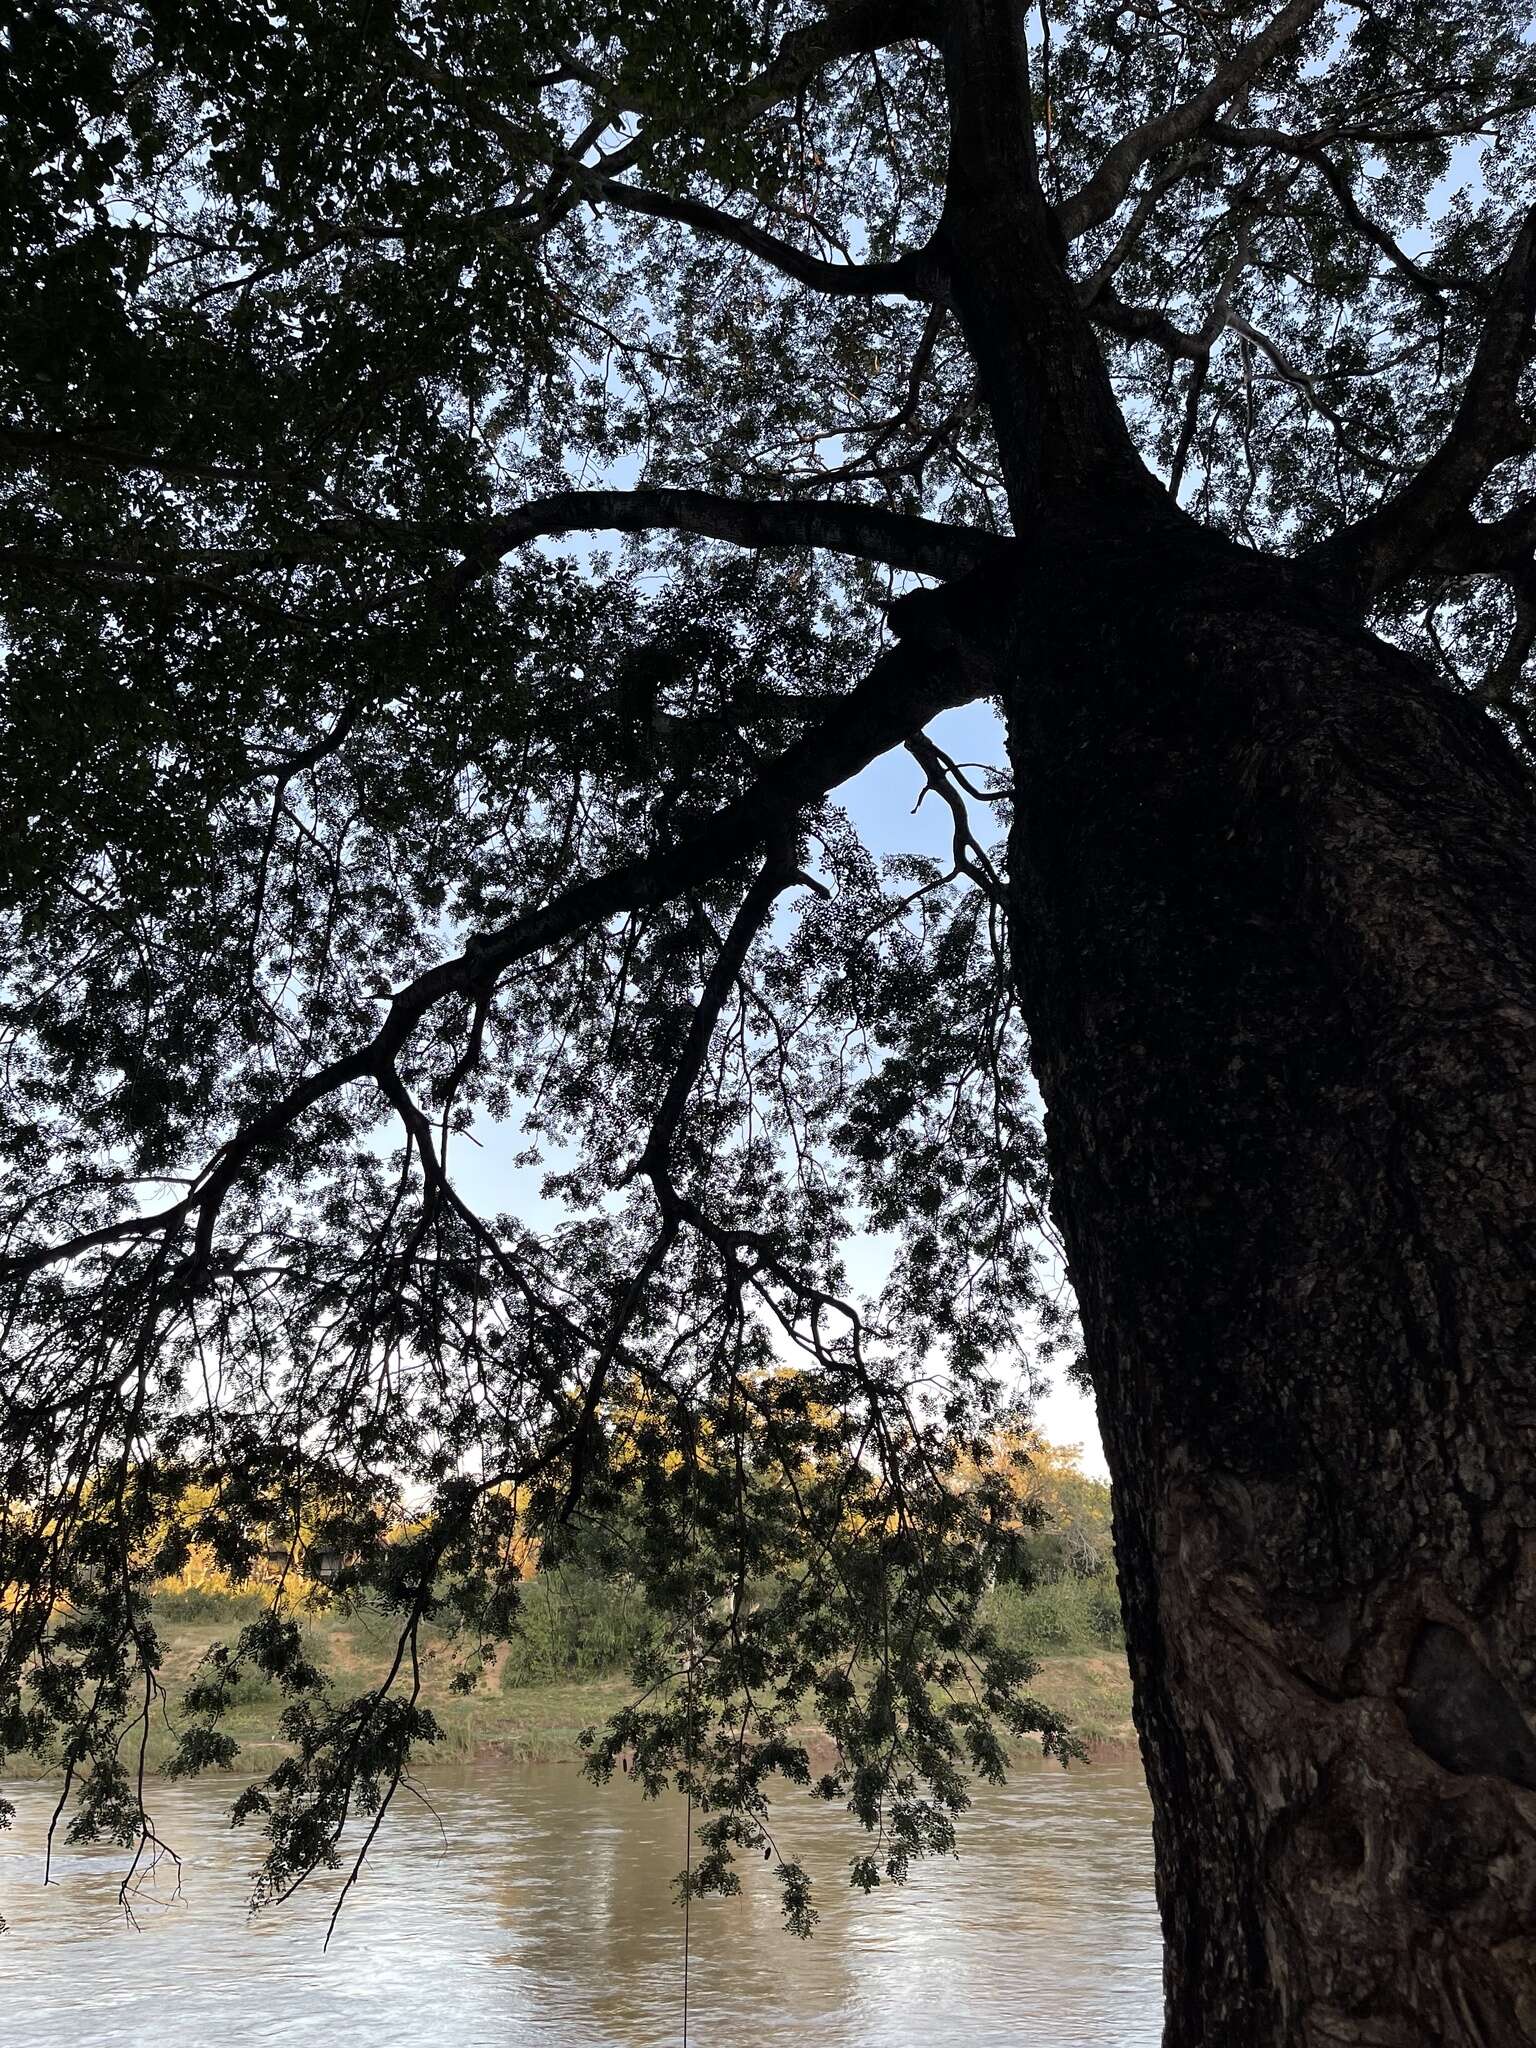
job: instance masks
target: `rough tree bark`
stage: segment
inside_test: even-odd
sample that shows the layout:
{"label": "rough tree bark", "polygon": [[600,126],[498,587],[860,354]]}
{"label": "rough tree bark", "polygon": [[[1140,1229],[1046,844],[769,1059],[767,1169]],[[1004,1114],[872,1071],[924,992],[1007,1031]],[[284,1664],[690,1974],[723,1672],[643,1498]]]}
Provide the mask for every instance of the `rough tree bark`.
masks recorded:
{"label": "rough tree bark", "polygon": [[1536,2042],[1536,1090],[1536,824],[1529,786],[1486,715],[1293,587],[1281,569],[1212,544],[1175,553],[1087,548],[1074,579],[1059,565],[1045,632],[1035,606],[1009,709],[1019,795],[1012,851],[1017,971],[1047,1113],[1059,1217],[1080,1299],[1115,1493],[1117,1541],[1141,1737],[1155,1809],[1170,2048],[1396,2048]]}
{"label": "rough tree bark", "polygon": [[1058,1214],[1080,1302],[1109,1462],[1139,1729],[1154,1800],[1170,2048],[1489,2048],[1536,2039],[1536,1022],[1536,805],[1490,719],[1340,613],[1292,566],[1243,551],[1187,522],[1137,462],[1064,271],[1035,170],[1022,11],[1009,0],[956,0],[943,33],[953,135],[943,242],[1031,568],[1009,597],[1018,625],[1005,686],[1018,793],[1012,849],[1016,972],[1047,1115]]}

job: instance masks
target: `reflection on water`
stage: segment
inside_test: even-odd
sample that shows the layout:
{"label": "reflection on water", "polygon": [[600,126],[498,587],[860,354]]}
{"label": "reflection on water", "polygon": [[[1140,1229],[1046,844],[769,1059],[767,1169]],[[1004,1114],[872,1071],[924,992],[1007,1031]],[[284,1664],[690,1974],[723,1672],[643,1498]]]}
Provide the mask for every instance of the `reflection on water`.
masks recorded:
{"label": "reflection on water", "polygon": [[[330,1897],[306,1894],[252,1921],[243,1906],[256,1841],[225,1825],[229,1788],[214,1781],[158,1788],[156,1818],[183,1858],[181,1898],[142,1906],[136,1933],[115,1905],[122,1852],[98,1848],[55,1855],[56,1885],[41,1889],[43,1835],[54,1795],[46,1785],[12,1786],[18,1822],[0,1841],[0,1901],[12,1930],[0,1942],[0,2037],[16,2048],[205,2048],[209,2042],[427,2048],[673,2048],[681,2032],[681,1918],[668,1887],[683,1858],[683,1813],[678,1801],[647,1802],[625,1781],[599,1792],[569,1767],[486,1764],[426,1781],[442,1826],[424,1806],[402,1797],[325,1954],[321,1949]],[[693,1907],[689,2039],[703,2048],[816,2042],[830,2048],[1153,2048],[1160,2033],[1160,1963],[1145,1790],[1135,1766],[1107,1763],[1070,1771],[1026,1762],[1004,1791],[983,1788],[963,1827],[961,1860],[916,1866],[907,1888],[854,1899],[844,1889],[847,1860],[862,1837],[846,1816],[787,1791],[776,1819],[779,1845],[816,1875],[823,1921],[808,1945],[780,1931],[777,1884],[761,1863],[744,1870],[744,1896]]]}

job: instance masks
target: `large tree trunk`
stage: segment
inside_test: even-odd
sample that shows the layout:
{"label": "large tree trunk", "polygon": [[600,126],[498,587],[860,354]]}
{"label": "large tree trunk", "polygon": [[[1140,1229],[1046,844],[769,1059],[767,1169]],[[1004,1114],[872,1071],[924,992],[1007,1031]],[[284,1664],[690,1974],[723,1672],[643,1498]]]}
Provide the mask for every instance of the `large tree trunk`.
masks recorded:
{"label": "large tree trunk", "polygon": [[1530,790],[1490,721],[1399,654],[1289,592],[1280,569],[1216,552],[1203,568],[1108,560],[1074,595],[1056,578],[1048,638],[1034,619],[1010,710],[1019,795],[1013,854],[1017,970],[1049,1121],[1059,1217],[1083,1314],[1115,1493],[1119,1558],[1141,1737],[1154,1802],[1170,2048],[1536,2043],[1536,846]]}

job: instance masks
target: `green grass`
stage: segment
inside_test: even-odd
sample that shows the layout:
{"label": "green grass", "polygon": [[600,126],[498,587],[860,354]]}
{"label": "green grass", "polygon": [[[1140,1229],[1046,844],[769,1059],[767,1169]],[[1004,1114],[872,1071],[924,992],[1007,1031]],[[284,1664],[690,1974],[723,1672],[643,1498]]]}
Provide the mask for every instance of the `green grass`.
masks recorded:
{"label": "green grass", "polygon": [[1093,1749],[1134,1748],[1137,1739],[1131,1715],[1131,1684],[1124,1651],[1117,1650],[1088,1655],[1051,1655],[1043,1658],[1036,1676],[1029,1682],[1029,1692],[1066,1717],[1076,1734]]}

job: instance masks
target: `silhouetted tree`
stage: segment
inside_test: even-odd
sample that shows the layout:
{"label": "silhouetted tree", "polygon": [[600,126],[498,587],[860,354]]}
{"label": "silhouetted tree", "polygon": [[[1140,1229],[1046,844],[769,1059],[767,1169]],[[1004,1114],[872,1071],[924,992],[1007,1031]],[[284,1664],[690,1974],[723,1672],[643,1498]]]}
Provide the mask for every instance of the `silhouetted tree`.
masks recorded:
{"label": "silhouetted tree", "polygon": [[[1240,2047],[1536,2040],[1532,1421],[1536,917],[1527,747],[1536,602],[1529,362],[1535,277],[1529,19],[1504,0],[1020,6],[1015,0],[298,5],[13,8],[6,30],[3,227],[7,758],[5,1743],[62,1750],[83,1827],[142,1841],[148,1823],[120,1731],[156,1700],[150,1580],[195,1539],[236,1570],[281,1521],[401,1621],[394,1680],[351,1703],[326,1694],[282,1602],[209,1671],[183,1764],[221,1760],[220,1688],[253,1659],[289,1687],[292,1758],[242,1803],[269,1809],[272,1893],[333,1857],[348,1805],[378,1806],[426,1725],[411,1682],[420,1618],[458,1616],[469,1652],[513,1625],[512,1522],[554,1532],[624,1496],[635,1564],[691,1675],[613,1728],[651,1779],[686,1769],[713,1805],[699,1882],[729,1885],[732,1845],[761,1846],[765,1773],[807,1774],[791,1723],[812,1698],[842,1754],[826,1783],[878,1831],[862,1883],[949,1839],[966,1768],[995,1769],[1002,1723],[1067,1740],[976,1622],[997,1518],[953,1474],[984,1438],[1008,1356],[1052,1320],[1044,1152],[1104,1431],[1168,1946],[1169,2042]],[[874,862],[831,793],[902,745],[953,822],[952,861]],[[509,1126],[554,1208],[504,1216],[466,1198],[465,1148]],[[1002,705],[1012,784],[952,761],[924,728],[976,699]],[[898,1244],[881,1300],[858,1308],[838,1248],[865,1222]]]}

